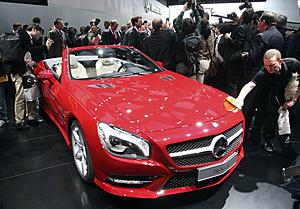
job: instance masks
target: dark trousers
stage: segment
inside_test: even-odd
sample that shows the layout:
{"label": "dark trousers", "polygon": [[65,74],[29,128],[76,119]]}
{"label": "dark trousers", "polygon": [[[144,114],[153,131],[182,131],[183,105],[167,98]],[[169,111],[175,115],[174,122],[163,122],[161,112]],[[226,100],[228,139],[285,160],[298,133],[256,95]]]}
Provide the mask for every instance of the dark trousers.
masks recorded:
{"label": "dark trousers", "polygon": [[264,137],[265,141],[270,142],[275,138],[277,134],[276,133],[278,130],[278,119],[279,115],[278,110],[280,108],[280,104],[278,102],[275,98],[275,96],[271,94],[268,100],[267,110],[266,114],[265,121],[263,128],[263,139]]}
{"label": "dark trousers", "polygon": [[250,92],[245,99],[243,109],[242,109],[245,119],[246,139],[248,136],[249,132],[249,128],[251,128],[251,135],[256,139],[254,140],[259,140],[260,138],[262,128],[266,118],[267,111],[267,107],[268,99],[267,95],[262,94],[262,92],[257,89],[252,89],[254,90]]}
{"label": "dark trousers", "polygon": [[279,115],[277,111],[273,111],[271,112],[267,112],[265,120],[265,122],[263,130],[263,138],[264,138],[266,142],[271,142],[276,136],[276,131],[278,130],[277,126],[277,122]]}
{"label": "dark trousers", "polygon": [[226,87],[226,92],[231,96],[236,98],[244,84],[243,73],[243,66],[237,67],[239,66],[232,66],[228,67],[228,66],[225,67],[227,75],[226,76],[226,84],[225,89]]}

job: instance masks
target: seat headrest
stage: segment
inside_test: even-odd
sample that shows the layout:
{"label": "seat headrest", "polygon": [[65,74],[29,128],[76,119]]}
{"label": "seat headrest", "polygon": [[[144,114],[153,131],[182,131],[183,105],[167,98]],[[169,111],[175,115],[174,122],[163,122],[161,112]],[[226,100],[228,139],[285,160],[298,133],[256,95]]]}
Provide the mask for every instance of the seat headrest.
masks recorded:
{"label": "seat headrest", "polygon": [[72,69],[77,68],[78,64],[78,61],[76,56],[74,55],[70,55],[70,68]]}
{"label": "seat headrest", "polygon": [[108,59],[110,58],[106,59],[103,59],[102,61],[102,65],[105,66],[110,66],[115,64],[115,63],[113,59]]}

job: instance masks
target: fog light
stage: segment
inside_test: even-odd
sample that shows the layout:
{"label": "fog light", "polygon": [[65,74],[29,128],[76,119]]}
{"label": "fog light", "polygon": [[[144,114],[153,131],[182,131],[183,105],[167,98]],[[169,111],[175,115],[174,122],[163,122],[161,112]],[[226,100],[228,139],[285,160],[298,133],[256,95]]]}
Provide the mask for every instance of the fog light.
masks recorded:
{"label": "fog light", "polygon": [[152,183],[152,180],[156,177],[142,176],[112,176],[107,179],[107,182],[114,184],[126,186],[141,186],[147,184]]}

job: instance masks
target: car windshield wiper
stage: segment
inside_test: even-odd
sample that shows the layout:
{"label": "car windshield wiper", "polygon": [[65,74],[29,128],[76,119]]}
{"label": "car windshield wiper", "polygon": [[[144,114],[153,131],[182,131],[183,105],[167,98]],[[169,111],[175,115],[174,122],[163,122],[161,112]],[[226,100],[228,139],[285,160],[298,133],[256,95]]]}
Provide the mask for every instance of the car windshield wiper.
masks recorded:
{"label": "car windshield wiper", "polygon": [[124,72],[116,74],[104,74],[96,77],[95,79],[108,78],[112,78],[125,77],[135,75],[144,75],[153,73],[154,72],[146,71],[144,72]]}
{"label": "car windshield wiper", "polygon": [[109,78],[113,78],[120,77],[123,75],[121,74],[110,73],[101,75],[95,77],[94,79]]}
{"label": "car windshield wiper", "polygon": [[144,75],[154,73],[150,71],[145,71],[143,72],[125,72],[120,76],[124,76],[139,75]]}

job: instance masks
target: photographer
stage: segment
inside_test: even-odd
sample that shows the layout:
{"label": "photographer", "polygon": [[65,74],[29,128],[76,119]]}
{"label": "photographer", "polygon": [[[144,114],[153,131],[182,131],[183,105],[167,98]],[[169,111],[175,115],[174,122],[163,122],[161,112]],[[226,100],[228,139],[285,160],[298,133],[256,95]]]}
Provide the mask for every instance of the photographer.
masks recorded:
{"label": "photographer", "polygon": [[[197,72],[193,69],[193,65],[198,61],[198,57],[190,57],[190,53],[186,51],[186,41],[188,38],[195,37],[195,42],[197,42],[197,38],[199,43],[196,43],[196,45],[201,43],[200,42],[201,18],[198,9],[197,4],[194,0],[192,3],[192,5],[190,1],[184,4],[183,9],[179,16],[174,20],[174,26],[179,42],[179,46],[176,53],[176,61],[177,65],[175,71],[188,77],[192,77],[196,75]],[[195,17],[195,23],[192,18],[187,18],[183,19],[184,13],[189,10],[190,3],[192,8],[194,19]],[[199,55],[199,51],[200,47],[195,46],[195,49],[199,49],[191,54],[195,55]]]}
{"label": "photographer", "polygon": [[227,36],[227,45],[225,53],[224,62],[224,68],[227,73],[226,90],[229,95],[236,97],[241,89],[248,79],[248,75],[252,67],[249,63],[242,59],[241,54],[242,52],[246,52],[250,50],[251,42],[253,38],[252,35],[252,31],[250,25],[253,18],[254,10],[251,8],[247,8],[242,14],[240,18],[240,24],[233,32],[231,36]]}
{"label": "photographer", "polygon": [[[201,19],[200,14],[197,7],[195,0],[190,0],[186,2],[183,7],[183,10],[179,15],[174,21],[174,28],[178,37],[179,42],[186,36],[192,33],[195,33],[195,35],[200,35],[201,27]],[[192,18],[193,17],[183,19],[184,13],[185,12],[189,10],[190,9],[192,9],[191,17],[192,15],[195,19],[195,23]],[[203,7],[201,13],[203,14]]]}

